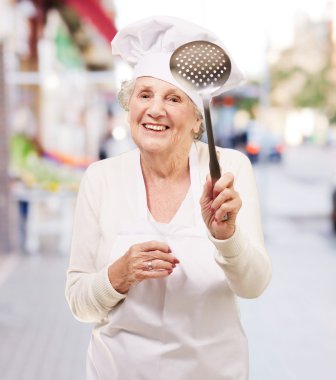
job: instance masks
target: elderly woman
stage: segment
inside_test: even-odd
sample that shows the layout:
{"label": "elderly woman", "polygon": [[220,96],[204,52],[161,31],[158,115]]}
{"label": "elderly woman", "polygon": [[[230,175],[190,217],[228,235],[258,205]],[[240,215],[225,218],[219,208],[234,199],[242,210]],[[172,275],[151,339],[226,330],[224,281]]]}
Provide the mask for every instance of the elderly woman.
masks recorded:
{"label": "elderly woman", "polygon": [[[239,318],[235,296],[250,298],[259,296],[268,284],[271,274],[271,263],[264,246],[256,186],[250,162],[244,155],[236,151],[218,148],[222,170],[222,177],[213,185],[208,173],[209,158],[207,145],[196,140],[202,133],[201,101],[198,95],[176,83],[169,70],[169,58],[175,48],[187,41],[203,39],[218,43],[217,38],[207,31],[186,21],[168,17],[154,17],[134,24],[119,32],[112,43],[113,52],[120,55],[134,67],[134,80],[123,84],[119,98],[127,112],[132,136],[138,149],[119,156],[95,163],[88,168],[82,181],[78,196],[69,269],[66,288],[66,295],[73,315],[81,321],[95,323],[87,359],[87,379],[111,380],[192,380],[248,379],[248,356],[247,343]],[[222,91],[239,83],[243,76],[234,64],[232,75]]]}

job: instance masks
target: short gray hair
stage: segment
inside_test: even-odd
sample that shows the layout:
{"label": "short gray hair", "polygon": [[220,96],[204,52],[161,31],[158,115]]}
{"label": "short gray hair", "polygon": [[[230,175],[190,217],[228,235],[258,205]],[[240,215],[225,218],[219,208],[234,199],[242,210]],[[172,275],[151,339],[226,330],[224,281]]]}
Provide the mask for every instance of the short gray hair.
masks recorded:
{"label": "short gray hair", "polygon": [[[129,111],[129,102],[134,90],[135,84],[135,80],[134,79],[132,80],[122,81],[121,87],[118,93],[118,100],[120,105],[125,111]],[[195,113],[196,118],[198,119],[203,120],[203,115],[202,114],[193,101],[189,98],[192,103],[194,107]],[[203,121],[202,122],[199,131],[194,137],[195,140],[201,140],[204,131],[203,122]]]}

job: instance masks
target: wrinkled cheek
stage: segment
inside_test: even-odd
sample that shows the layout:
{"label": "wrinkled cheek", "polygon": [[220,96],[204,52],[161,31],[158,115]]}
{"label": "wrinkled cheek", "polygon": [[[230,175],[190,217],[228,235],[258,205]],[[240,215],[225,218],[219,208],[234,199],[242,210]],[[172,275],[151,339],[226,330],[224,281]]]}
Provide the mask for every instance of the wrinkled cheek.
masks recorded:
{"label": "wrinkled cheek", "polygon": [[172,143],[176,143],[180,141],[181,141],[181,137],[176,131],[172,131],[174,132],[171,135],[171,139]]}
{"label": "wrinkled cheek", "polygon": [[183,133],[176,131],[174,131],[171,136],[172,142],[173,144],[181,142],[187,144],[188,144],[193,141],[194,137],[194,135],[193,131]]}
{"label": "wrinkled cheek", "polygon": [[134,141],[137,141],[138,140],[138,136],[140,131],[140,127],[137,125],[131,125],[130,128],[131,137],[132,137]]}

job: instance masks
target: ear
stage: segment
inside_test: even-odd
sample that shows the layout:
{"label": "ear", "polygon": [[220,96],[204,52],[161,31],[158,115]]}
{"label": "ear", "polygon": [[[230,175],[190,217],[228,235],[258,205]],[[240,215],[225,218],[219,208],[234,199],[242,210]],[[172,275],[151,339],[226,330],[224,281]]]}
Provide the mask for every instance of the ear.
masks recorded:
{"label": "ear", "polygon": [[200,118],[196,118],[196,121],[194,126],[193,129],[194,134],[197,134],[199,131],[201,126],[202,120]]}

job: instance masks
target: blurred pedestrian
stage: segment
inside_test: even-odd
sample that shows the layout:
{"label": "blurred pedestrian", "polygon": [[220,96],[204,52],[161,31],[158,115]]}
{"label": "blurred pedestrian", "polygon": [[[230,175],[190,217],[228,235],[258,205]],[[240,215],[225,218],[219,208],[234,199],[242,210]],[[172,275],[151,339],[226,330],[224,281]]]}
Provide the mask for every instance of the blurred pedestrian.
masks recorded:
{"label": "blurred pedestrian", "polygon": [[[221,44],[216,36],[196,25],[176,18],[159,16],[132,24],[119,32],[112,43],[113,52],[135,67],[133,80],[123,84],[119,98],[124,108],[128,111],[131,133],[137,149],[117,157],[97,162],[89,167],[82,181],[78,196],[70,261],[67,277],[66,296],[73,314],[81,321],[95,323],[87,358],[87,379],[206,380],[232,379],[239,380],[248,378],[248,356],[247,341],[240,322],[236,296],[251,298],[260,296],[271,278],[271,263],[264,245],[256,186],[250,161],[238,151],[218,148],[223,174],[213,187],[208,172],[209,158],[207,145],[197,140],[202,135],[202,101],[198,94],[185,88],[175,81],[169,70],[169,61],[172,51],[185,42],[202,39]],[[243,77],[233,61],[232,74],[221,90],[236,86]]]}
{"label": "blurred pedestrian", "polygon": [[28,104],[27,99],[23,99],[23,104],[16,109],[11,119],[11,125],[13,132],[10,138],[9,146],[10,150],[10,168],[11,188],[18,205],[19,245],[22,252],[26,251],[25,247],[27,235],[27,224],[29,209],[29,198],[26,191],[27,181],[30,177],[30,171],[31,163],[38,159],[42,154],[43,150],[36,136],[36,121],[30,105]]}
{"label": "blurred pedestrian", "polygon": [[110,130],[108,130],[104,135],[102,138],[99,148],[99,158],[100,160],[108,158],[113,156],[113,154],[111,154],[111,149],[110,147],[112,143],[113,145],[113,138],[112,134]]}

